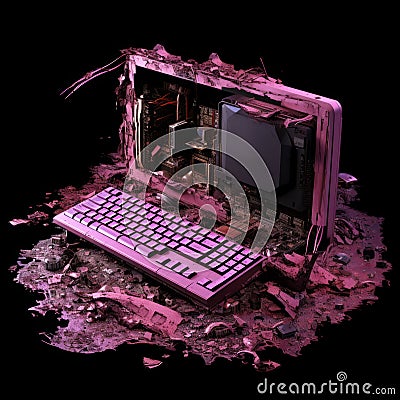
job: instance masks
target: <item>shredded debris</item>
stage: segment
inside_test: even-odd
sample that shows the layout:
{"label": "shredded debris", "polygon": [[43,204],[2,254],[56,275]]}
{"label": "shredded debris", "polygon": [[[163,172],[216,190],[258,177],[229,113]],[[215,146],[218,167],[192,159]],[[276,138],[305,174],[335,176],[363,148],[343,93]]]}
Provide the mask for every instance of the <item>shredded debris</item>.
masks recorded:
{"label": "shredded debris", "polygon": [[[336,324],[351,317],[348,312],[368,302],[378,301],[374,289],[387,283],[384,275],[392,266],[384,260],[385,248],[382,242],[381,231],[383,219],[365,214],[349,206],[350,192],[355,189],[347,185],[339,188],[335,243],[311,261],[295,252],[269,256],[270,261],[281,273],[271,278],[268,269],[258,278],[212,311],[205,310],[183,298],[171,290],[143,275],[122,261],[84,241],[69,237],[62,231],[36,243],[32,249],[22,250],[16,264],[8,269],[16,275],[14,280],[42,297],[29,311],[43,316],[49,311],[55,312],[62,323],[54,332],[43,332],[43,340],[48,344],[71,352],[92,353],[116,348],[122,344],[148,343],[171,351],[178,342],[185,345],[185,351],[201,355],[208,365],[217,357],[238,358],[251,363],[257,370],[266,371],[279,367],[278,363],[265,357],[265,348],[276,348],[291,356],[297,356],[306,345],[318,339],[318,327],[327,323]],[[46,218],[40,213],[32,212],[28,220],[46,223],[52,215],[75,204],[110,185],[122,188],[125,168],[117,154],[111,154],[111,164],[102,164],[93,168],[91,181],[80,188],[69,186],[59,190],[57,202],[52,202]],[[296,291],[285,283],[301,276],[306,276],[304,288]],[[167,356],[162,361],[144,357],[143,362],[146,367],[153,368],[169,361]]]}

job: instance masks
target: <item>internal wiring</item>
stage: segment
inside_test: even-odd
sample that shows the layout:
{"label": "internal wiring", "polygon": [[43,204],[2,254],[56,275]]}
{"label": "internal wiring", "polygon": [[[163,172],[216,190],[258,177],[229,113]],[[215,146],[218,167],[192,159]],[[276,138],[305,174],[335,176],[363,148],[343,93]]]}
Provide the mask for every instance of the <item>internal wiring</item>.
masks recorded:
{"label": "internal wiring", "polygon": [[109,63],[93,71],[88,72],[85,76],[81,78],[77,81],[75,82],[67,88],[63,90],[60,94],[61,95],[65,94],[64,93],[75,85],[91,76],[97,72],[102,70],[106,68],[124,56],[125,55],[121,55]]}
{"label": "internal wiring", "polygon": [[307,255],[311,235],[313,228],[317,228],[315,237],[313,243],[313,247],[312,254],[314,254],[317,252],[320,245],[322,241],[324,231],[324,227],[313,224],[310,228],[307,237],[305,251],[305,255]]}
{"label": "internal wiring", "polygon": [[86,83],[95,78],[99,76],[112,71],[118,68],[122,65],[125,64],[125,60],[121,62],[115,66],[108,68],[109,66],[113,64],[122,57],[122,55],[117,58],[105,66],[89,72],[82,77],[60,93],[61,96],[65,94],[66,92],[71,91],[64,97],[67,98],[71,95],[82,86]]}
{"label": "internal wiring", "polygon": [[307,253],[309,244],[309,240],[311,235],[312,229],[313,229],[315,225],[312,225],[309,230],[307,237],[305,251],[305,256]]}

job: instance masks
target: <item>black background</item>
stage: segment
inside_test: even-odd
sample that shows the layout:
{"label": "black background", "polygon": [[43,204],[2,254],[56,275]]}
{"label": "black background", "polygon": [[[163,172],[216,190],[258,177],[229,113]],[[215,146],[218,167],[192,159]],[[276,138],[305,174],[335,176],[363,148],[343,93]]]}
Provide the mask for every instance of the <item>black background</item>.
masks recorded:
{"label": "black background", "polygon": [[256,385],[264,376],[233,364],[222,362],[206,369],[197,358],[177,360],[167,369],[143,370],[139,351],[128,345],[117,351],[89,356],[67,353],[41,343],[38,333],[55,323],[53,318],[33,319],[27,309],[34,304],[34,297],[13,282],[7,267],[15,262],[19,248],[28,248],[46,233],[24,227],[10,227],[7,220],[26,215],[27,207],[43,200],[44,193],[66,185],[84,183],[89,166],[94,163],[105,146],[100,137],[112,136],[111,144],[116,143],[119,118],[115,111],[114,90],[117,84],[117,73],[103,76],[87,84],[66,101],[59,96],[60,91],[88,72],[107,63],[119,55],[119,50],[128,47],[151,48],[159,42],[171,53],[203,61],[212,52],[217,52],[222,60],[244,69],[260,64],[261,56],[270,76],[280,79],[287,85],[339,100],[343,108],[341,170],[357,176],[361,184],[361,207],[368,213],[385,217],[384,232],[389,260],[395,265],[389,277],[392,288],[380,291],[380,300],[374,305],[352,313],[352,321],[324,330],[321,340],[305,349],[302,356],[286,362],[268,378],[276,382],[326,381],[334,378],[339,370],[346,371],[350,381],[370,382],[377,386],[393,386],[398,383],[395,353],[398,349],[396,330],[398,277],[397,233],[394,227],[394,195],[395,169],[390,169],[394,146],[392,130],[384,127],[388,117],[381,90],[387,79],[385,72],[389,59],[373,22],[382,18],[376,10],[354,14],[345,9],[336,9],[313,14],[316,10],[304,8],[289,15],[285,6],[278,10],[249,4],[219,12],[204,4],[193,4],[193,11],[172,10],[172,6],[161,10],[154,4],[149,10],[121,8],[117,13],[106,9],[107,16],[101,19],[97,16],[100,6],[94,4],[90,7],[56,11],[34,7],[11,15],[12,27],[5,35],[7,53],[3,83],[6,90],[2,139],[3,210],[1,214],[2,244],[1,266],[2,300],[3,364],[7,371],[6,380],[14,389],[46,394],[53,385],[61,392],[80,393],[79,385],[88,393],[110,390],[133,398],[142,392],[191,396],[198,393],[244,394],[246,398],[256,397]]}

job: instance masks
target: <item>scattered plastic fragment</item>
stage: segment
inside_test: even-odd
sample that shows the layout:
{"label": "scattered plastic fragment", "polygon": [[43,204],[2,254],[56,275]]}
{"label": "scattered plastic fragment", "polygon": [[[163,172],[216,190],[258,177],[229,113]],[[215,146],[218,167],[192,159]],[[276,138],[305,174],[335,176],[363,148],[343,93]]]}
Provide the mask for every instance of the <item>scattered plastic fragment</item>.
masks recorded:
{"label": "scattered plastic fragment", "polygon": [[349,263],[351,260],[350,256],[344,253],[338,253],[334,255],[333,258],[334,261],[344,265],[350,264]]}

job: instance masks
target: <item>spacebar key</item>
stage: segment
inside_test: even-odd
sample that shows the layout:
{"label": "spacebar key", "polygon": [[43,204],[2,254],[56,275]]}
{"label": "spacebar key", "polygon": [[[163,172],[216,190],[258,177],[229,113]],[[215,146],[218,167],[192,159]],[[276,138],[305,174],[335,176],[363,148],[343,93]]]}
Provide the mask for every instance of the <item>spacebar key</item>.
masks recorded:
{"label": "spacebar key", "polygon": [[120,243],[124,245],[133,250],[135,250],[135,248],[138,244],[139,243],[129,237],[125,236],[121,236],[116,240]]}
{"label": "spacebar key", "polygon": [[142,244],[140,244],[135,247],[135,251],[145,256],[150,258],[159,253],[157,251]]}
{"label": "spacebar key", "polygon": [[117,240],[118,237],[121,236],[121,233],[114,230],[104,225],[102,225],[98,227],[97,231],[112,239]]}
{"label": "spacebar key", "polygon": [[234,270],[230,270],[224,275],[210,283],[205,287],[210,290],[214,290],[228,281],[231,277],[237,273],[238,272]]}

